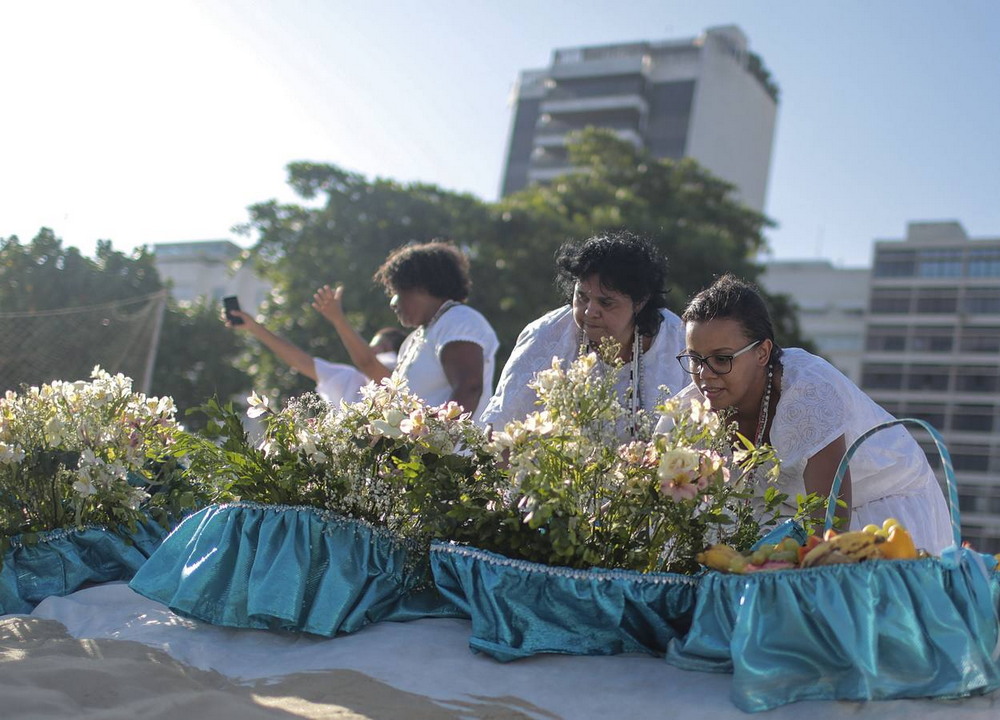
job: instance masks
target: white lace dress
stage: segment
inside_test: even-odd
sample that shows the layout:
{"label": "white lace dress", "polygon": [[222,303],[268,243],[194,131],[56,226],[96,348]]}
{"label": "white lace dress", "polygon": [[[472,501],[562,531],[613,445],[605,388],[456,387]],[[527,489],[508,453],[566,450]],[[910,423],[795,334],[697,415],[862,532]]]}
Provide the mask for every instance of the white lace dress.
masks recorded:
{"label": "white lace dress", "polygon": [[472,417],[478,418],[492,395],[495,357],[499,342],[493,328],[481,313],[466,305],[459,304],[449,308],[428,326],[420,326],[408,336],[400,349],[398,363],[392,375],[405,377],[410,390],[428,404],[434,406],[446,403],[452,396],[452,388],[444,372],[440,358],[443,348],[451,342],[471,342],[481,347],[483,352],[483,391]]}
{"label": "white lace dress", "polygon": [[[482,422],[499,429],[512,420],[521,420],[536,409],[536,393],[527,385],[535,374],[550,367],[554,356],[565,360],[564,366],[577,357],[581,341],[580,330],[573,319],[571,305],[550,312],[526,326],[522,331],[501,374],[496,391],[481,417]],[[680,367],[675,357],[685,348],[684,327],[679,317],[664,308],[661,312],[663,320],[651,346],[641,357],[640,396],[644,410],[652,408],[668,394],[675,393],[687,384],[689,377]],[[624,399],[629,385],[629,369],[627,365],[619,371],[619,396]],[[661,393],[660,386],[666,386],[668,393]]]}
{"label": "white lace dress", "polygon": [[[866,430],[894,418],[838,370],[823,359],[797,348],[783,350],[780,397],[774,411],[769,440],[781,462],[779,485],[792,498],[805,491],[803,473],[810,458],[843,434],[846,448]],[[887,517],[896,517],[911,532],[918,546],[936,554],[953,543],[948,508],[941,489],[922,449],[904,426],[897,426],[879,432],[864,441],[850,462],[852,497],[851,529],[859,529],[868,523],[881,524]],[[701,396],[696,386],[691,384],[681,392],[682,396]]]}

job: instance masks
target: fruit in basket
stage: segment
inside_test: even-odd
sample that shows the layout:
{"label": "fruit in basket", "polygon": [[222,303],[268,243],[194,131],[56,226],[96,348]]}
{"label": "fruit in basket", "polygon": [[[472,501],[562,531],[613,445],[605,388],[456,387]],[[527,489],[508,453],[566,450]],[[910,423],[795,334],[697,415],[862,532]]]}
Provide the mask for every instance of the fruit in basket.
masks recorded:
{"label": "fruit in basket", "polygon": [[879,547],[881,553],[884,558],[891,559],[916,559],[918,556],[918,551],[912,538],[908,531],[901,525],[897,523],[889,528],[887,538]]}
{"label": "fruit in basket", "polygon": [[743,573],[749,560],[742,554],[730,546],[723,544],[716,544],[696,555],[696,561],[712,569],[732,573]]}
{"label": "fruit in basket", "polygon": [[804,555],[800,563],[801,567],[814,567],[835,564],[852,563],[880,557],[879,542],[875,535],[862,531],[852,531],[839,534],[828,532],[824,535],[824,540],[816,545]]}

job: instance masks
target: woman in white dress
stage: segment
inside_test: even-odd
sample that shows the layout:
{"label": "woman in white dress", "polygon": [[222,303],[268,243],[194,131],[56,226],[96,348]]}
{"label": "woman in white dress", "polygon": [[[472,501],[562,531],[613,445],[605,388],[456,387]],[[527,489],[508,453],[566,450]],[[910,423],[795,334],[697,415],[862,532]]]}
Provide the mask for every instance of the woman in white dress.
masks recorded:
{"label": "woman in white dress", "polygon": [[[686,331],[686,349],[677,359],[695,381],[679,395],[706,399],[714,411],[730,410],[741,434],[755,442],[772,445],[781,463],[779,488],[793,498],[801,492],[828,495],[838,466],[849,445],[864,432],[893,417],[826,361],[801,349],[781,349],[775,341],[772,322],[764,301],[753,286],[728,274],[692,299],[682,316]],[[844,478],[840,494],[850,512],[850,528],[857,529],[895,517],[911,532],[918,546],[936,554],[953,543],[948,510],[944,497],[923,450],[902,425],[878,432],[865,441],[852,459],[849,472]]]}
{"label": "woman in white dress", "polygon": [[479,312],[464,304],[471,286],[467,258],[452,244],[436,242],[406,245],[392,252],[373,277],[391,297],[390,304],[404,327],[414,328],[400,349],[396,367],[392,372],[380,362],[374,351],[348,322],[342,307],[343,286],[333,289],[326,285],[315,293],[313,306],[334,325],[356,368],[377,382],[390,375],[405,379],[410,391],[433,407],[453,400],[475,417],[479,416],[491,394],[496,351],[499,344],[491,325]]}
{"label": "woman in white dress", "polygon": [[621,434],[626,437],[635,431],[640,414],[649,412],[668,395],[682,388],[688,380],[672,359],[684,347],[683,328],[680,319],[666,308],[666,263],[650,241],[626,233],[593,237],[582,243],[565,243],[556,255],[557,281],[570,303],[537,319],[523,329],[499,379],[497,390],[480,419],[498,430],[510,421],[522,419],[536,409],[536,394],[527,384],[537,372],[551,367],[554,356],[564,360],[564,366],[573,361],[582,347],[596,348],[608,336],[619,342],[622,365],[618,372],[619,395],[624,406],[630,409],[632,418]]}

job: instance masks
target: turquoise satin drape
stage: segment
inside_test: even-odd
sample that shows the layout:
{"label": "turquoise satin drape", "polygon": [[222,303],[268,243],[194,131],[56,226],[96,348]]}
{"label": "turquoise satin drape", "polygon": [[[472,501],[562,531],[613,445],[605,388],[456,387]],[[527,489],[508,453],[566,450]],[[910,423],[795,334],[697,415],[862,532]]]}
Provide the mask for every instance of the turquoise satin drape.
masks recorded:
{"label": "turquoise satin drape", "polygon": [[166,530],[150,519],[137,524],[135,532],[124,529],[117,533],[98,527],[62,529],[38,534],[35,541],[25,544],[19,536],[15,536],[4,556],[0,577],[0,613],[28,613],[46,597],[68,595],[87,584],[131,579],[167,534]]}
{"label": "turquoise satin drape", "polygon": [[969,695],[1000,689],[1000,628],[997,621],[998,578],[990,568],[993,558],[965,549],[951,550],[941,559],[883,561],[741,575],[706,573],[702,578],[689,634],[672,642],[665,657],[669,663],[684,669],[733,673],[732,699],[736,706],[751,713],[799,700],[860,700]]}
{"label": "turquoise satin drape", "polygon": [[295,630],[326,636],[353,632],[375,621],[457,616],[460,611],[442,599],[430,582],[427,572],[410,572],[418,563],[407,563],[411,548],[380,528],[313,508],[235,503],[207,507],[185,519],[167,538],[129,584],[134,591],[166,605],[177,614],[227,627]]}
{"label": "turquoise satin drape", "polygon": [[504,662],[539,653],[559,653],[581,655],[603,655],[630,652],[663,654],[670,640],[684,634],[689,624],[695,601],[697,579],[685,575],[596,569],[582,570],[554,567],[507,558],[501,555],[451,543],[434,542],[431,546],[431,566],[440,592],[469,614],[472,620],[470,647]]}

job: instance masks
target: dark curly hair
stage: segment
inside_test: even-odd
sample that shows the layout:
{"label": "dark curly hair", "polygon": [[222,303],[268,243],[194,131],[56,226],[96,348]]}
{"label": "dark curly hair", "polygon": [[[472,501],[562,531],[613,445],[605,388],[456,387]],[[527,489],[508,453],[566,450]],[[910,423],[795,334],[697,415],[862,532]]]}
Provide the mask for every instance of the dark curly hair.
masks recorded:
{"label": "dark curly hair", "polygon": [[434,297],[462,301],[468,297],[471,286],[468,259],[458,248],[449,243],[435,240],[427,243],[405,245],[392,251],[372,278],[390,293],[402,290],[423,289]]}
{"label": "dark curly hair", "polygon": [[783,351],[776,341],[772,320],[766,304],[757,287],[731,274],[725,274],[717,279],[712,285],[698,293],[689,303],[682,316],[683,322],[704,322],[715,319],[732,319],[739,323],[748,339],[753,340],[771,340],[773,347],[770,357],[771,361],[779,361]]}
{"label": "dark curly hair", "polygon": [[556,253],[557,285],[570,301],[577,282],[596,274],[602,286],[626,295],[635,302],[646,301],[644,307],[636,314],[636,323],[641,334],[651,336],[656,334],[662,319],[660,309],[666,307],[666,260],[649,240],[629,233],[618,233],[592,237],[581,243],[564,243]]}

